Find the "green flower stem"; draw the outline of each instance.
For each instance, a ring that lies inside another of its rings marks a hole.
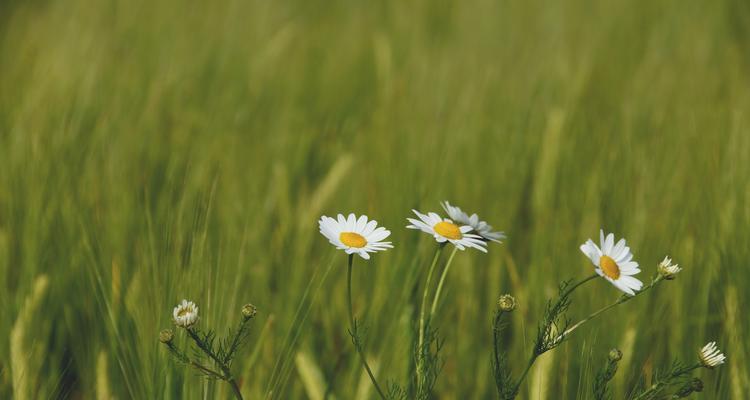
[[[191,338],[195,341],[196,345],[206,354],[212,359],[213,359],[222,371],[222,379],[229,383],[235,396],[239,400],[243,400],[242,394],[236,381],[232,375],[229,368],[210,348],[197,334],[192,328],[185,328]]]
[[[652,395],[656,394],[670,384],[671,380],[691,372],[694,370],[703,367],[700,363],[694,365],[681,368],[672,373],[668,378],[661,380],[654,384],[647,390],[632,399],[635,400],[650,399]]]
[[[517,395],[521,385],[525,379],[534,363],[541,353],[537,353],[536,348],[535,348],[531,355],[527,364],[521,376],[515,386],[512,392],[514,397]],[[560,295],[554,307],[555,307],[565,300],[575,290],[582,285],[598,277],[598,274],[592,274],[592,275],[582,280],[568,288]],[[542,332],[546,332],[552,321],[544,321],[544,327],[542,328]]]
[[[354,344],[363,366],[381,399],[385,400],[386,396],[380,387],[369,365],[363,352],[358,334],[353,312],[352,297],[352,276],[353,254],[350,254],[348,258],[347,280],[348,284],[348,307],[351,333]]]
[[[618,300],[613,303],[608,305],[593,313],[576,323],[564,331],[556,340],[561,340],[572,333],[576,329],[587,322],[593,319],[612,308],[629,301],[651,289],[664,279],[660,276],[656,276],[650,284],[632,296],[626,295],[621,296]]]
[[[515,386],[513,392],[513,399],[517,395],[521,385],[525,379],[528,374],[538,355],[534,354],[529,360],[519,380]]]
[[[231,343],[225,356],[224,363],[227,363],[237,350],[243,337],[246,329],[249,325],[250,318],[245,318],[243,317],[240,322],[240,326],[232,339]]]
[[[195,368],[201,371],[207,375],[215,379],[223,379],[222,374],[218,372],[206,367],[199,363],[191,359],[186,355],[182,352],[176,348],[174,344],[170,342],[171,343],[166,343],[169,349],[178,360]]]
[[[498,329],[500,325],[500,321],[502,317],[505,312],[501,310],[495,313],[493,325],[493,351],[495,364],[499,366],[500,364],[500,350],[498,346],[499,340],[500,329]]]
[[[425,332],[425,309],[427,301],[427,298],[433,273],[441,253],[447,242],[439,244],[439,245],[436,251],[429,269],[425,284],[420,311],[419,330],[417,353],[418,354],[417,363],[417,381],[419,387],[421,384],[424,365],[423,349]]]
[[[443,270],[442,274],[440,278],[432,304],[430,314],[430,321],[432,319],[436,311],[437,306],[443,287],[446,278],[454,257],[457,251],[457,247],[454,246],[453,250],[450,255],[446,265]]]

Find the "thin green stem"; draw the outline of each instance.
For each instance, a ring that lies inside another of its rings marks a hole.
[[[499,365],[500,361],[500,355],[498,346],[499,338],[499,331],[498,327],[503,313],[503,311],[498,311],[496,313],[493,325],[493,352],[496,364]]]
[[[243,317],[240,322],[239,328],[233,337],[224,359],[224,363],[228,363],[231,358],[233,357],[239,346],[242,339],[245,334],[245,330],[248,325],[249,320]]]
[[[193,360],[192,360],[186,355],[175,347],[172,342],[166,344],[169,349],[173,354],[176,357],[182,362],[191,366],[201,371],[205,374],[215,379],[223,379],[223,375],[217,371],[212,370]]]
[[[234,378],[230,376],[227,380],[230,384],[230,386],[236,398],[240,400],[243,400],[242,394],[236,381]]]
[[[435,313],[442,290],[451,265],[454,257],[457,251],[457,247],[454,246],[453,250],[450,255],[446,265],[444,268],[440,278],[433,300],[430,313],[430,319],[431,321]]]
[[[684,375],[698,368],[703,366],[699,363],[694,365],[685,367],[676,371],[665,380],[661,380],[654,384],[647,390],[636,396],[633,400],[649,399],[651,395],[655,394],[662,390],[666,386],[670,384],[671,379]]]
[[[599,275],[597,274],[592,274],[592,275],[586,278],[567,289],[560,297],[561,299],[568,296],[576,289],[583,284],[599,277]]]
[[[427,301],[427,297],[429,292],[431,279],[438,260],[442,251],[445,246],[445,243],[441,243],[436,251],[429,269],[424,288],[420,310],[419,331],[417,353],[418,354],[417,361],[417,380],[418,386],[421,386],[424,363],[423,349],[425,336],[425,310]]]
[[[195,341],[196,345],[206,354],[212,359],[214,360],[221,370],[223,375],[222,379],[223,379],[229,383],[236,398],[242,400],[243,398],[240,389],[229,368],[212,350],[197,334],[192,328],[185,328],[191,338]]]
[[[495,314],[493,324],[493,352],[494,360],[493,365],[498,395],[504,400],[507,393],[506,380],[506,375],[507,373],[505,364],[502,360],[499,346],[500,342],[501,320],[506,311],[498,310]]]
[[[653,288],[653,287],[664,279],[658,276],[647,286],[632,296],[626,295],[621,296],[617,301],[602,308],[591,314],[573,325],[564,331],[556,340],[561,340],[565,337],[584,324],[610,309],[627,302]]]
[[[534,350],[533,350],[525,369],[521,375],[512,392],[514,397],[518,394],[521,385],[525,379],[534,363],[541,354],[541,352],[537,352],[536,345]],[[556,308],[558,306],[570,296],[572,292],[584,284],[600,276],[597,274],[592,274],[591,276],[587,277],[573,285],[565,289],[565,291],[561,293],[556,303],[552,308]],[[549,325],[553,323],[553,321],[545,320],[541,332],[547,332]]]
[[[352,276],[353,254],[350,254],[348,258],[347,280],[348,294],[348,307],[351,333],[355,347],[363,365],[369,377],[380,397],[384,400],[387,398],[378,383],[368,363],[367,362],[360,343],[355,319],[354,319],[352,299]]]
[[[515,387],[513,391],[513,398],[517,395],[520,388],[520,386],[525,379],[528,374],[538,355],[537,356],[535,352],[535,355],[531,357],[520,377],[518,382]]]

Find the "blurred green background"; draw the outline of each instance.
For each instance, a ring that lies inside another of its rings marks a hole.
[[[414,308],[435,243],[428,236],[404,228],[411,208],[440,212],[438,201],[448,200],[478,215],[509,235],[504,245],[491,244],[487,255],[470,250],[457,255],[436,324],[444,341],[444,366],[436,388],[436,398],[481,399],[496,396],[490,365],[492,314],[499,294],[512,292],[519,301],[508,342],[516,374],[523,368],[546,299],[555,295],[559,280],[586,277],[593,268],[577,247],[602,227],[628,239],[646,281],[667,253],[685,269],[678,278],[585,326],[567,343],[541,358],[520,394],[527,399],[586,398],[610,347],[619,347],[625,355],[612,390],[621,399],[675,359],[692,361],[701,345],[716,339],[729,362],[714,371],[701,370],[707,399],[744,399],[750,390],[748,373],[750,321],[741,307],[750,300],[750,65],[750,3],[744,0],[526,1],[274,1],[4,0],[0,4],[0,398],[200,399],[230,396],[225,384],[208,382],[172,362],[156,336],[170,325],[172,307],[184,297],[197,302],[203,326],[222,330],[236,323],[241,305],[250,301],[260,308],[252,337],[235,364],[245,398],[373,398],[346,332],[345,257],[316,232],[320,214],[365,213],[391,229],[395,249],[355,265],[355,310],[367,328],[368,354],[381,380],[406,383]],[[619,291],[600,279],[576,293],[569,317],[579,318],[616,299]],[[292,326],[299,305],[310,312],[303,325]]]

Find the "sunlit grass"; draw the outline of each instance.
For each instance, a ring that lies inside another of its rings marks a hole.
[[[467,252],[454,260],[437,313],[444,365],[434,390],[444,398],[494,398],[491,326],[498,296],[512,292],[518,303],[508,335],[510,363],[525,365],[546,300],[556,295],[558,282],[591,274],[591,265],[577,247],[602,228],[622,234],[648,272],[668,253],[685,269],[674,282],[628,304],[620,315],[592,320],[530,372],[521,392],[523,398],[591,396],[591,383],[611,347],[624,354],[610,388],[618,399],[638,384],[649,385],[652,372],[716,339],[730,358],[722,369],[704,375],[704,398],[740,398],[749,392],[748,322],[739,306],[749,302],[750,219],[750,8],[742,0],[599,2],[458,2],[364,3],[221,1],[209,4],[135,1],[99,2],[44,0],[0,3],[0,299],[0,398],[94,397],[188,399],[228,397],[227,385],[197,379],[193,372],[171,362],[157,334],[171,325],[171,308],[185,297],[200,305],[202,322],[221,332],[234,325],[244,303],[258,306],[254,329],[233,367],[246,398],[295,398],[330,394],[340,399],[375,396],[347,335],[346,265],[317,232],[318,216],[350,211],[372,216],[391,229],[394,249],[355,266],[353,310],[366,325],[366,354],[379,380],[404,382],[412,361],[410,329],[419,316],[421,286],[436,247],[432,239],[404,228],[411,209],[438,210],[443,199],[476,211],[509,237],[486,254]],[[617,300],[618,292],[599,279],[573,297],[572,318],[576,321]]]

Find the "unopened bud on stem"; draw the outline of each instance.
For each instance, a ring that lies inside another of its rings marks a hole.
[[[692,380],[686,383],[679,389],[674,394],[673,398],[684,398],[689,397],[692,393],[696,392],[700,392],[704,389],[703,382],[698,378],[693,378]]]
[[[618,349],[613,349],[609,351],[608,357],[611,362],[617,362],[621,360],[622,358],[622,352]]]
[[[515,298],[509,294],[505,294],[499,297],[497,304],[499,311],[509,312],[513,311],[516,307],[517,303]]]
[[[242,308],[241,313],[242,311],[243,318],[248,319],[254,318],[257,313],[257,309],[254,305],[250,304],[245,304]]]
[[[167,344],[171,343],[174,338],[174,334],[172,330],[170,329],[166,329],[161,331],[159,335],[159,339],[161,343]]]

